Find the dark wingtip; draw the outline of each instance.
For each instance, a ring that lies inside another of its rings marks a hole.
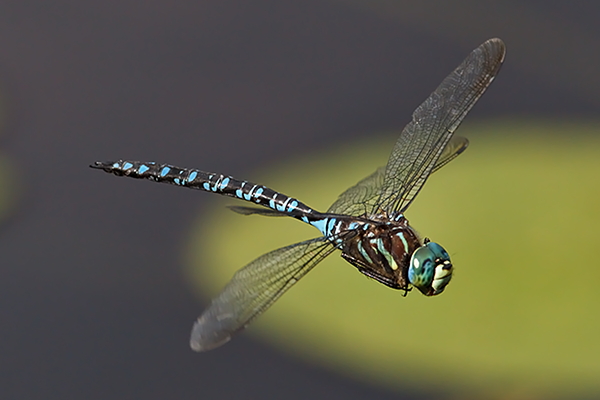
[[[485,46],[491,48],[493,52],[497,55],[498,61],[501,65],[504,61],[506,54],[506,46],[504,42],[500,39],[498,38],[492,38],[483,43],[482,46]]]

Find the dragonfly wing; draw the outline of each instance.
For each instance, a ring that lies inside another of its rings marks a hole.
[[[466,115],[491,83],[498,72],[504,59],[505,51],[504,43],[499,39],[490,39],[474,50],[439,86],[413,113],[412,120],[403,130],[395,145],[385,170],[384,181],[377,202],[371,213],[388,212],[403,212],[411,203],[431,173],[435,170],[440,158],[451,139],[454,132]],[[446,163],[461,152],[452,152]]]
[[[239,214],[246,215],[252,215],[257,214],[255,215],[272,216],[282,216],[289,217],[291,214],[287,213],[270,209],[256,207],[244,206],[228,206],[229,209]]]
[[[278,249],[263,255],[250,263],[236,273],[220,294],[214,298],[209,306],[198,319],[192,330],[190,342],[191,348],[196,351],[205,351],[218,347],[231,339],[232,335],[246,327],[251,321],[266,310],[284,293],[317,264],[332,252],[335,248],[325,237],[298,243]]]
[[[329,208],[327,212],[333,214],[341,214],[359,216],[368,213],[374,208],[384,182],[385,171],[385,167],[379,167],[375,172],[352,187],[343,192],[339,197]],[[469,143],[468,139],[458,136],[453,136],[445,148],[431,172],[435,172],[458,156],[467,148]],[[241,207],[236,207],[235,211],[241,212],[236,209]]]
[[[436,163],[431,172],[435,172],[444,166],[466,150],[469,144],[468,139],[460,136],[453,136],[444,149],[442,153]]]
[[[362,180],[352,187],[343,192],[339,197],[329,208],[326,212],[334,214],[342,214],[358,216],[365,214],[372,209],[379,195],[384,179],[385,168],[381,167],[372,174]]]

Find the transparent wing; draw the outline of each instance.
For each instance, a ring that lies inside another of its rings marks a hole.
[[[283,212],[270,209],[256,207],[246,206],[228,206],[229,209],[239,214],[246,215],[252,215],[254,214],[266,216],[289,217],[290,213]]]
[[[444,166],[466,150],[469,144],[468,139],[460,136],[453,136],[444,149],[442,153],[436,163],[431,172],[435,172]]]
[[[190,342],[192,349],[196,351],[206,351],[217,347],[229,341],[232,335],[246,327],[252,320],[271,306],[275,301],[318,263],[336,249],[326,238],[322,237],[281,248],[265,254],[253,261],[237,272],[219,295],[215,298],[193,326]]]
[[[505,47],[501,39],[490,39],[474,50],[439,86],[414,112],[410,123],[405,127],[395,145],[385,170],[383,184],[377,201],[371,212],[376,213],[383,211],[388,213],[405,211],[414,199],[433,170],[456,129],[469,111],[485,91],[499,71],[505,55]]]
[[[363,215],[368,213],[374,209],[383,185],[385,173],[385,167],[381,167],[372,174],[344,192],[339,197],[329,208],[326,212],[334,214],[343,214],[357,216]],[[466,138],[458,136],[454,136],[445,148],[431,172],[435,172],[461,154],[467,147],[469,143]]]
[[[383,186],[385,168],[381,167],[372,174],[362,180],[352,187],[343,192],[335,202],[328,208],[327,213],[338,214],[343,214],[355,216],[359,216],[366,214],[372,210],[379,195],[382,184]]]

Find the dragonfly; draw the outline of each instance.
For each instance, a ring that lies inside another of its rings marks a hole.
[[[464,151],[469,143],[466,138],[453,135],[456,129],[497,75],[505,57],[505,44],[496,37],[485,42],[471,52],[468,56],[413,113],[412,119],[402,131],[393,148],[387,164],[342,193],[326,212],[320,212],[298,200],[264,186],[222,174],[182,168],[167,164],[123,160],[95,163],[90,166],[119,176],[151,180],[228,196],[251,202],[254,206],[232,206],[232,210],[244,215],[287,216],[311,225],[320,231],[319,237],[280,248],[260,256],[235,273],[219,295],[215,297],[194,324],[190,339],[190,347],[196,351],[206,351],[223,345],[267,309],[281,296],[326,257],[336,251],[341,251],[341,256],[363,274],[406,295],[413,287],[428,297],[442,293],[452,278],[454,267],[447,252],[441,245],[419,235],[404,215],[431,174],[444,166]]]

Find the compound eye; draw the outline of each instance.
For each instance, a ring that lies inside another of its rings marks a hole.
[[[435,263],[434,265],[435,255],[426,245],[417,249],[412,255],[408,272],[408,276],[410,283],[418,289],[424,294],[428,295],[429,294],[435,273]]]
[[[453,268],[448,254],[443,247],[436,243],[432,242],[428,242],[414,252],[411,258],[408,272],[408,276],[410,283],[423,293],[428,296],[436,295],[442,292],[451,279]]]
[[[432,252],[435,256],[435,258],[438,258],[444,260],[450,260],[450,258],[448,254],[442,246],[434,242],[428,242],[427,246]]]

